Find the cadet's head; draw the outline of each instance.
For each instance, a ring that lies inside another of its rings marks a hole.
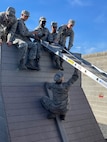
[[[55,32],[56,32],[57,28],[57,22],[51,22],[52,31]]]
[[[72,28],[74,26],[75,22],[74,20],[70,19],[68,22],[67,26],[68,28]]]
[[[51,26],[55,28],[57,28],[57,22],[51,22]]]
[[[30,14],[28,11],[24,10],[22,10],[21,14],[21,18],[25,21],[29,18]]]
[[[16,13],[15,9],[12,7],[8,7],[6,10],[6,16],[9,17],[15,17],[15,13]]]
[[[54,77],[54,81],[57,83],[62,83],[62,82],[64,79],[63,73],[61,72],[59,72],[55,74]]]
[[[45,27],[46,23],[46,18],[44,17],[40,17],[39,20],[39,24],[43,27]]]

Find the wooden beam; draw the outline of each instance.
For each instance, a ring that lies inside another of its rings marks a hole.
[[[56,115],[56,119],[55,120],[58,130],[60,134],[61,140],[61,142],[69,142],[66,132],[61,120],[60,119],[58,115]],[[44,85],[45,90],[46,94],[50,97],[51,100],[53,97],[52,91],[45,87],[47,86]]]

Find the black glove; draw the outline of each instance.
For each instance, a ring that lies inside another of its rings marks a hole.
[[[74,70],[74,74],[78,74],[78,69],[76,67]]]

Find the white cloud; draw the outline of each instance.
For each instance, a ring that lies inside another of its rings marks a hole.
[[[84,54],[88,54],[96,52],[96,48],[94,47],[92,47],[88,48],[90,47],[86,48],[85,47]]]
[[[107,18],[106,19],[106,14],[104,13],[99,14],[95,19],[94,22],[97,23],[104,23],[105,22]]]
[[[84,0],[66,0],[68,1],[70,5],[75,6],[89,6],[91,4],[90,1]]]
[[[80,42],[80,45],[77,45],[71,49],[71,53],[72,51],[75,52],[83,54],[91,54],[99,52],[104,52],[105,51],[106,53],[107,49],[107,42],[103,42],[91,43],[85,42],[81,44]]]

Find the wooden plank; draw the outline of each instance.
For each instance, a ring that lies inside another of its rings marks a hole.
[[[56,116],[56,123],[57,125],[61,136],[62,142],[69,142],[68,137],[66,133],[65,129],[61,121],[57,115]]]

